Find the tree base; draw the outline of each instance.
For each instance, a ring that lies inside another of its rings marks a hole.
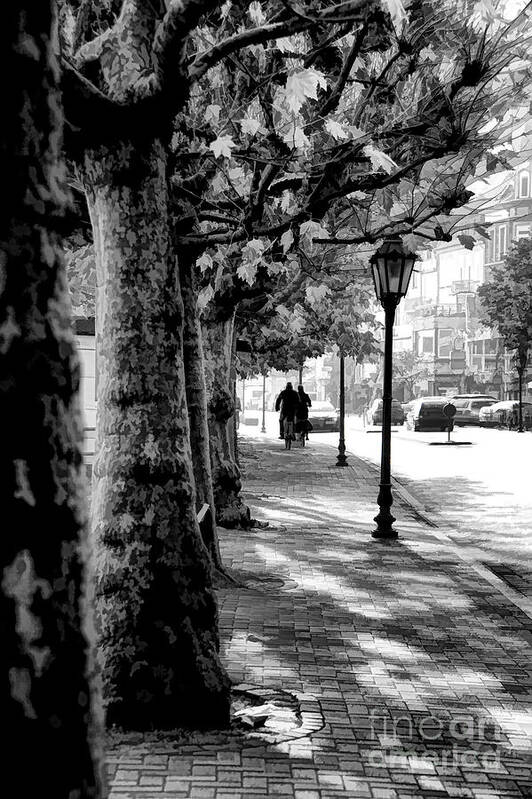
[[[202,691],[192,686],[188,692],[184,692],[178,697],[168,695],[165,700],[155,704],[152,696],[146,696],[145,701],[132,699],[109,704],[106,713],[106,723],[108,727],[116,726],[129,731],[140,731],[178,729],[202,730],[223,729],[229,726],[231,701],[230,686],[228,685],[223,689],[217,692]]]
[[[236,498],[233,502],[227,503],[222,507],[216,507],[216,523],[221,527],[233,529],[250,529],[253,525],[254,521],[251,517],[251,512],[249,507],[243,503],[240,498]]]

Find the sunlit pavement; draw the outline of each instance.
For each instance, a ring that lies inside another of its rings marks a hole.
[[[219,590],[222,655],[234,682],[293,691],[312,708],[316,732],[263,745],[236,743],[226,746],[179,746],[163,742],[127,747],[110,755],[114,799],[129,797],[209,797],[213,799],[284,796],[294,799],[452,797],[495,799],[532,797],[532,610],[513,593],[504,593],[502,580],[493,582],[465,560],[454,541],[422,521],[410,505],[397,496],[396,511],[400,540],[388,544],[371,539],[378,479],[374,466],[351,456],[349,468],[334,467],[334,449],[325,444],[326,437],[311,436],[309,448],[285,451],[272,414],[267,421],[268,434],[260,434],[260,426],[241,425],[242,459],[246,497],[257,519],[269,522],[269,527],[242,531],[220,531],[224,561],[238,575],[253,574],[278,581],[254,589],[234,587]]]
[[[392,455],[393,473],[414,497],[422,512],[462,546],[477,549],[476,558],[490,567],[513,588],[532,599],[532,431],[521,434],[512,431],[466,427],[456,428],[451,435],[452,441],[470,441],[472,445],[450,446],[432,446],[433,442],[445,442],[448,434],[439,432],[417,433],[398,426],[392,436]],[[360,417],[347,417],[346,436],[348,450],[376,464],[380,463],[380,428],[363,428]],[[324,434],[319,440],[337,446],[338,435]]]

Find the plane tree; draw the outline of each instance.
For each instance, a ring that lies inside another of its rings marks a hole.
[[[257,24],[254,3],[223,4],[214,0],[106,0],[102,2],[59,0],[62,84],[67,122],[66,148],[85,192],[93,231],[96,268],[96,339],[99,379],[96,440],[97,450],[93,476],[93,532],[98,564],[97,599],[102,632],[100,642],[108,720],[128,726],[220,725],[229,719],[229,682],[219,658],[215,600],[211,585],[211,561],[198,529],[183,355],[184,308],[173,231],[169,221],[168,158],[195,152],[189,136],[172,152],[171,141],[194,84],[239,50],[299,31],[358,21],[367,4],[359,0],[313,3],[311,15],[274,0],[265,9],[265,19]]]
[[[79,361],[73,336],[61,243],[68,226],[71,206],[60,147],[63,129],[63,115],[57,77],[58,69],[54,46],[54,3],[15,0],[2,9],[0,32],[0,64],[8,85],[4,94],[0,146],[0,166],[10,197],[0,213],[0,487],[2,519],[0,600],[2,621],[2,710],[7,733],[3,746],[3,777],[19,796],[83,797],[96,799],[103,795],[102,762],[99,742],[101,711],[94,679],[94,630],[89,579],[87,511],[82,475],[79,391]]]

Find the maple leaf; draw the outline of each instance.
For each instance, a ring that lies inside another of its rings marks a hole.
[[[340,140],[349,138],[349,134],[347,130],[339,123],[329,118],[325,124],[325,128],[336,140]]]
[[[366,193],[361,191],[355,190],[347,195],[348,199],[366,200],[368,196]]]
[[[246,244],[243,250],[243,257],[248,257],[252,259],[259,259],[261,258],[266,246],[264,241],[261,239],[250,239]]]
[[[248,6],[248,14],[251,20],[258,26],[263,25],[266,19],[260,3],[256,0],[255,0]]]
[[[210,255],[204,252],[196,261],[196,265],[200,270],[203,273],[208,269],[212,267],[213,261]]]
[[[287,79],[285,90],[286,99],[289,108],[296,113],[298,113],[306,99],[317,99],[317,91],[318,87],[325,89],[327,86],[327,81],[324,74],[312,68],[308,68],[292,73]]]
[[[296,333],[300,333],[304,331],[306,324],[305,320],[302,316],[298,315],[294,315],[288,322],[288,326],[291,331]]]
[[[231,158],[231,150],[236,146],[233,140],[230,136],[222,135],[209,144],[209,148],[214,154],[216,158],[223,157]]]
[[[232,186],[238,194],[243,195],[249,192],[251,181],[251,174],[245,171],[243,167],[239,166],[235,166],[227,170],[228,177],[231,181]]]
[[[236,270],[239,277],[250,285],[254,282],[258,266],[258,262],[246,261],[241,263]]]
[[[219,118],[221,110],[220,106],[216,104],[209,104],[206,108],[204,114],[204,118],[207,123],[211,123],[216,126],[219,122]]]
[[[313,238],[317,237],[324,238],[329,237],[329,233],[326,228],[322,227],[321,224],[313,220],[308,220],[300,225],[300,234],[302,242],[306,242],[312,250],[313,244]]]
[[[240,125],[243,133],[248,133],[254,135],[258,132],[261,126],[259,121],[247,116],[240,120]]]
[[[366,132],[357,127],[353,125],[345,125],[346,129],[348,130],[352,137],[356,139],[368,135]]]
[[[280,241],[283,248],[283,253],[286,253],[290,248],[294,240],[293,232],[289,229],[282,235]]]
[[[267,269],[269,274],[274,275],[278,275],[283,274],[287,272],[287,266],[281,262],[274,261],[267,264]]]
[[[397,164],[387,155],[372,145],[366,145],[363,149],[364,154],[369,157],[372,165],[372,168],[376,170],[383,169],[386,173],[391,174],[396,167],[397,169]]]
[[[281,199],[281,210],[286,213],[288,212],[290,208],[292,203],[292,199],[291,192],[285,189],[282,194]]]
[[[385,10],[390,14],[394,28],[399,33],[402,29],[407,17],[406,12],[401,0],[380,0]]]
[[[232,3],[231,0],[226,0],[220,9],[220,16],[223,21],[228,15],[232,7]]]
[[[406,211],[405,205],[399,202],[394,202],[391,207],[389,211],[389,217],[396,217],[405,215]]]
[[[214,295],[214,291],[213,287],[209,284],[199,292],[197,300],[197,307],[200,312],[205,308]]]
[[[419,237],[414,234],[407,234],[400,237],[406,249],[414,253],[421,249],[426,248],[426,241]]]
[[[305,295],[308,302],[313,307],[319,304],[329,293],[329,289],[326,285],[322,284],[317,286],[310,286],[306,288]]]
[[[465,248],[469,250],[473,250],[476,243],[477,243],[474,237],[470,235],[464,234],[459,234],[458,238],[460,242]]]

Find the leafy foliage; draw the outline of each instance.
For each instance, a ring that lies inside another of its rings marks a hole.
[[[411,394],[413,394],[414,385],[418,380],[429,377],[430,372],[427,365],[421,357],[410,351],[400,351],[393,354],[393,373],[394,379],[401,381],[407,385]]]
[[[492,267],[490,278],[478,290],[481,303],[481,322],[497,329],[507,349],[515,352],[518,370],[526,369],[532,338],[532,239],[522,239],[513,245],[502,263]]]
[[[91,318],[95,316],[96,271],[94,249],[93,244],[86,244],[74,251],[68,249],[65,253],[68,283],[73,315],[77,317]]]

